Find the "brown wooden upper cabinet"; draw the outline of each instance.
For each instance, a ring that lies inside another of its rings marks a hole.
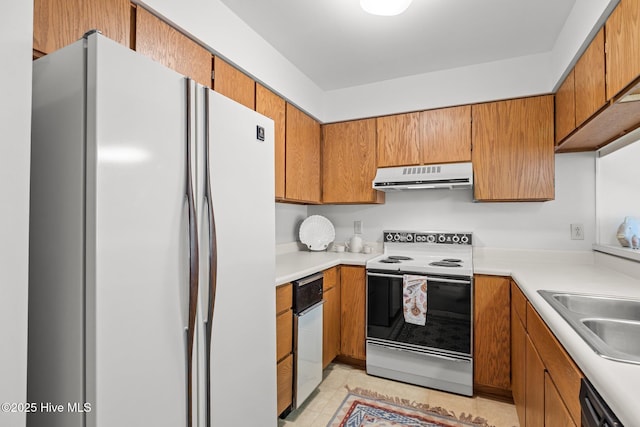
[[[377,191],[372,188],[372,182],[376,173],[376,119],[367,119],[322,125],[322,148],[323,166],[322,170],[323,194],[322,199],[324,203],[384,203],[384,192]]]
[[[605,75],[605,32],[603,27],[598,33],[576,64],[575,69],[575,116],[576,126],[580,126],[586,120],[599,110],[606,102]]]
[[[554,116],[553,95],[540,96],[472,105],[473,124],[472,126],[474,183],[474,198],[479,201],[519,201],[550,200],[554,198]]]
[[[384,167],[419,164],[420,160],[420,113],[409,113],[380,117],[377,118],[377,136],[378,140],[377,149],[378,154],[377,159],[377,167]]]
[[[255,107],[256,85],[253,79],[215,55],[213,68],[214,74],[213,89],[225,96],[253,110]]]
[[[575,111],[576,107],[575,98],[575,70],[572,69],[556,92],[555,99],[555,140],[557,144],[568,135],[576,128],[576,116]]]
[[[285,142],[286,120],[286,101],[282,98],[268,89],[261,85],[256,83],[256,111],[274,120],[275,132],[274,150],[275,152],[275,199],[280,200],[285,198]]]
[[[130,47],[130,0],[34,0],[34,32],[33,43],[34,55],[47,54],[70,44],[78,40],[88,31],[94,29],[100,30],[104,36]]]
[[[212,56],[210,52],[203,47],[143,8],[138,6],[135,11],[135,50],[140,53],[186,76],[207,87],[211,87],[211,76]]]
[[[462,162],[471,160],[471,105],[439,109],[382,117],[377,118],[378,154],[378,167],[384,167],[423,164]]]
[[[320,203],[321,199],[320,175],[321,171],[320,164],[320,123],[291,104],[286,103],[286,143],[285,166],[286,173],[285,182],[285,200],[303,203]]]
[[[420,114],[421,163],[426,164],[459,162],[471,162],[471,105],[462,106],[424,111]]]
[[[558,143],[597,112],[606,104],[605,73],[604,29],[601,29],[576,64],[558,90],[556,97],[556,144]]]
[[[606,51],[606,77],[607,81],[606,94],[607,99],[611,99],[619,93],[630,83],[640,75],[640,49],[638,49],[638,40],[640,40],[640,0],[621,0],[605,23]]]

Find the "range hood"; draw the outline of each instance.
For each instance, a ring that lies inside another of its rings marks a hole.
[[[442,188],[451,189],[465,189],[472,188],[473,182],[473,171],[471,162],[465,163],[457,163],[434,165],[410,166],[383,168],[379,168],[372,185],[374,189],[382,191],[391,191],[424,189],[438,189]]]

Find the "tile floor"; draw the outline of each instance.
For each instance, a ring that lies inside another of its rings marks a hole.
[[[359,387],[386,395],[395,396],[426,403],[433,406],[441,406],[457,414],[464,413],[486,418],[489,422],[497,427],[519,427],[515,405],[482,397],[475,396],[470,398],[388,380],[367,375],[365,371],[347,365],[332,363],[324,372],[324,379],[318,388],[301,407],[292,412],[284,419],[279,420],[278,427],[325,427],[341,404],[348,393],[346,386],[353,388]]]

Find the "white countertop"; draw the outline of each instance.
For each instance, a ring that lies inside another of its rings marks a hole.
[[[501,250],[474,248],[474,274],[512,276],[531,303],[585,375],[602,396],[625,427],[640,426],[640,406],[638,400],[640,385],[640,365],[611,361],[598,356],[572,328],[537,292],[542,289],[640,298],[640,281],[629,276],[595,262],[593,252]],[[366,261],[380,253],[364,254],[296,251],[278,254],[276,258],[276,286],[340,264],[365,265]]]
[[[276,257],[276,286],[304,277],[340,264],[365,266],[367,260],[381,254],[379,252],[368,254],[359,253],[319,251],[320,252],[304,251],[297,251],[278,254]]]

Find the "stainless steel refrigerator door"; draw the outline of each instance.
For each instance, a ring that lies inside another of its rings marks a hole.
[[[215,220],[216,280],[215,308],[211,317],[206,284],[202,282],[200,301],[201,319],[210,321],[211,330],[210,350],[208,356],[205,348],[198,348],[205,359],[201,365],[209,374],[210,396],[208,400],[210,418],[201,419],[201,426],[230,426],[234,425],[277,426],[276,403],[275,292],[275,265],[274,136],[273,121],[213,91],[208,91],[208,170],[213,216]],[[201,277],[209,275],[208,254],[209,244],[201,243],[201,267],[206,270]],[[207,210],[203,199],[199,198],[198,212],[203,216]],[[204,173],[200,167],[198,193],[202,194]],[[206,220],[202,218],[201,236],[208,234]],[[204,155],[206,138],[202,138],[198,153]],[[264,142],[257,134],[264,131]],[[246,402],[251,403],[251,409],[247,411]],[[199,166],[205,163],[199,159]]]
[[[187,354],[186,347],[189,305],[189,245],[186,148],[187,140],[186,85],[182,76],[103,37],[94,35],[88,38],[87,80],[86,263],[86,337],[87,401],[93,405],[92,411],[86,415],[88,426],[187,426]]]

